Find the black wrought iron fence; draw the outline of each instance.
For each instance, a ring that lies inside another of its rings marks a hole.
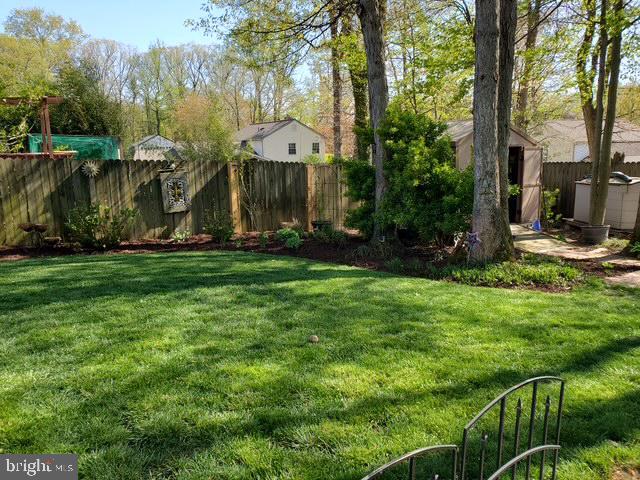
[[[560,435],[565,389],[565,381],[555,376],[542,376],[529,379],[506,390],[483,408],[463,429],[461,445],[440,445],[422,448],[406,454],[382,466],[367,476],[362,480],[407,478],[413,480],[495,480],[506,478],[530,480],[535,477],[539,480],[556,479],[560,442]],[[449,462],[434,462],[434,468],[424,468],[418,473],[418,461],[428,461],[432,456],[444,454],[451,456]],[[404,470],[399,470],[399,466],[404,466]]]

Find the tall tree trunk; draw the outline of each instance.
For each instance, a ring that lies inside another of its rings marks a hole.
[[[597,61],[597,55],[590,56],[593,39],[595,34],[595,27],[596,5],[595,0],[586,0],[585,4],[586,8],[586,27],[582,42],[578,52],[576,65],[578,85],[581,99],[581,107],[586,130],[588,144],[590,153],[595,151],[595,109],[593,106],[593,85],[595,73],[595,65]],[[590,57],[592,66],[590,71],[587,64]]]
[[[349,54],[346,58],[346,63],[350,79],[354,104],[354,129],[356,144],[356,158],[359,160],[369,160],[369,145],[366,139],[365,131],[368,123],[367,80],[367,74],[366,65],[354,60]],[[347,16],[343,18],[342,31],[343,35],[348,36],[352,34],[353,29],[351,16]]]
[[[475,170],[474,201],[473,207],[471,248],[469,254],[470,260],[477,263],[499,259],[509,256],[511,251],[511,236],[508,230],[508,223],[504,221],[500,188],[498,108],[500,69],[500,45],[503,41],[500,37],[500,10],[498,0],[476,0],[475,67],[473,109],[474,131],[473,135]]]
[[[384,170],[384,165],[386,153],[378,130],[385,116],[388,103],[388,88],[385,67],[383,32],[383,26],[385,10],[385,0],[358,0],[358,14],[364,41],[367,61],[368,88],[371,125],[373,130],[374,142],[372,146],[373,152],[373,162],[375,169],[375,212],[379,212],[387,186]],[[374,238],[378,238],[383,234],[376,218],[374,225]]]
[[[603,158],[602,151],[604,108],[604,99],[606,84],[607,52],[608,48],[607,15],[607,0],[601,0],[600,30],[598,47],[599,51],[595,114],[595,123],[593,145],[593,149],[590,153],[592,161],[592,170],[589,223],[593,225],[603,225],[606,209],[606,202],[608,191],[608,180],[610,172],[610,159]]]
[[[609,66],[609,76],[607,90],[607,103],[597,172],[594,167],[592,178],[592,199],[590,221],[591,225],[603,225],[605,217],[609,178],[611,173],[611,155],[612,137],[616,115],[617,96],[621,61],[621,51],[622,33],[618,29],[612,36],[608,62]],[[613,11],[617,13],[623,11],[623,0],[614,0]],[[607,50],[606,46],[601,49],[601,63],[606,65],[604,56]],[[593,183],[597,173],[597,191],[594,192]],[[606,70],[600,74],[606,75]],[[594,201],[594,193],[596,197]]]
[[[509,178],[508,174],[510,137],[511,133],[511,115],[515,45],[515,33],[517,22],[517,0],[500,0],[499,11],[499,25],[500,29],[499,44],[499,67],[497,105],[499,190],[500,194],[501,224],[497,233],[503,237],[502,242],[505,250],[500,254],[506,257],[513,257],[514,249],[509,220]]]
[[[518,92],[516,106],[516,124],[526,132],[529,128],[531,117],[529,110],[533,63],[532,55],[536,47],[539,28],[541,5],[540,0],[528,0],[527,5],[527,30],[523,55],[523,68],[522,75],[520,79],[520,88]]]
[[[331,35],[331,61],[332,79],[333,101],[333,151],[334,159],[340,159],[342,155],[342,135],[341,131],[342,97],[342,81],[340,71],[340,52],[337,44],[338,40],[338,18],[334,16],[330,27]]]
[[[368,124],[367,79],[366,72],[361,72],[351,67],[349,70],[352,87],[352,91],[354,102],[354,127],[356,139],[356,157],[360,160],[369,160],[369,147],[365,132]]]

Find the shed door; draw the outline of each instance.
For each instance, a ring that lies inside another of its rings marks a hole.
[[[524,223],[530,223],[540,218],[540,214],[541,192],[542,186],[541,182],[542,178],[542,149],[539,147],[525,147],[524,152],[524,156],[522,182],[521,216],[520,221]]]

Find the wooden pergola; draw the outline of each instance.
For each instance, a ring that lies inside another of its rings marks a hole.
[[[63,97],[55,96],[43,96],[40,100],[35,100],[23,97],[9,97],[0,99],[0,104],[5,105],[17,106],[22,105],[40,105],[40,117],[43,151],[46,154],[50,156],[53,154],[50,120],[49,115],[49,105],[57,105],[63,102]]]

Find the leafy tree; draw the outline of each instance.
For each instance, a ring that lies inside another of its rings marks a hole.
[[[62,16],[46,13],[42,8],[31,8],[27,9],[13,9],[4,23],[4,29],[6,33],[17,38],[36,40],[42,44],[49,42],[64,42],[79,43],[85,36],[81,27],[74,20],[65,20]]]
[[[93,135],[109,135],[120,136],[122,132],[122,121],[117,103],[102,93],[95,79],[89,77],[82,69],[72,65],[67,65],[60,71],[57,86],[57,93],[65,99],[63,103],[51,108],[51,125],[53,133]]]
[[[174,139],[183,142],[185,150],[184,154],[190,158],[209,158],[214,161],[227,161],[232,157],[233,149],[229,130],[220,116],[219,104],[211,98],[194,94],[190,94],[177,104],[173,113],[172,130],[171,135]]]

